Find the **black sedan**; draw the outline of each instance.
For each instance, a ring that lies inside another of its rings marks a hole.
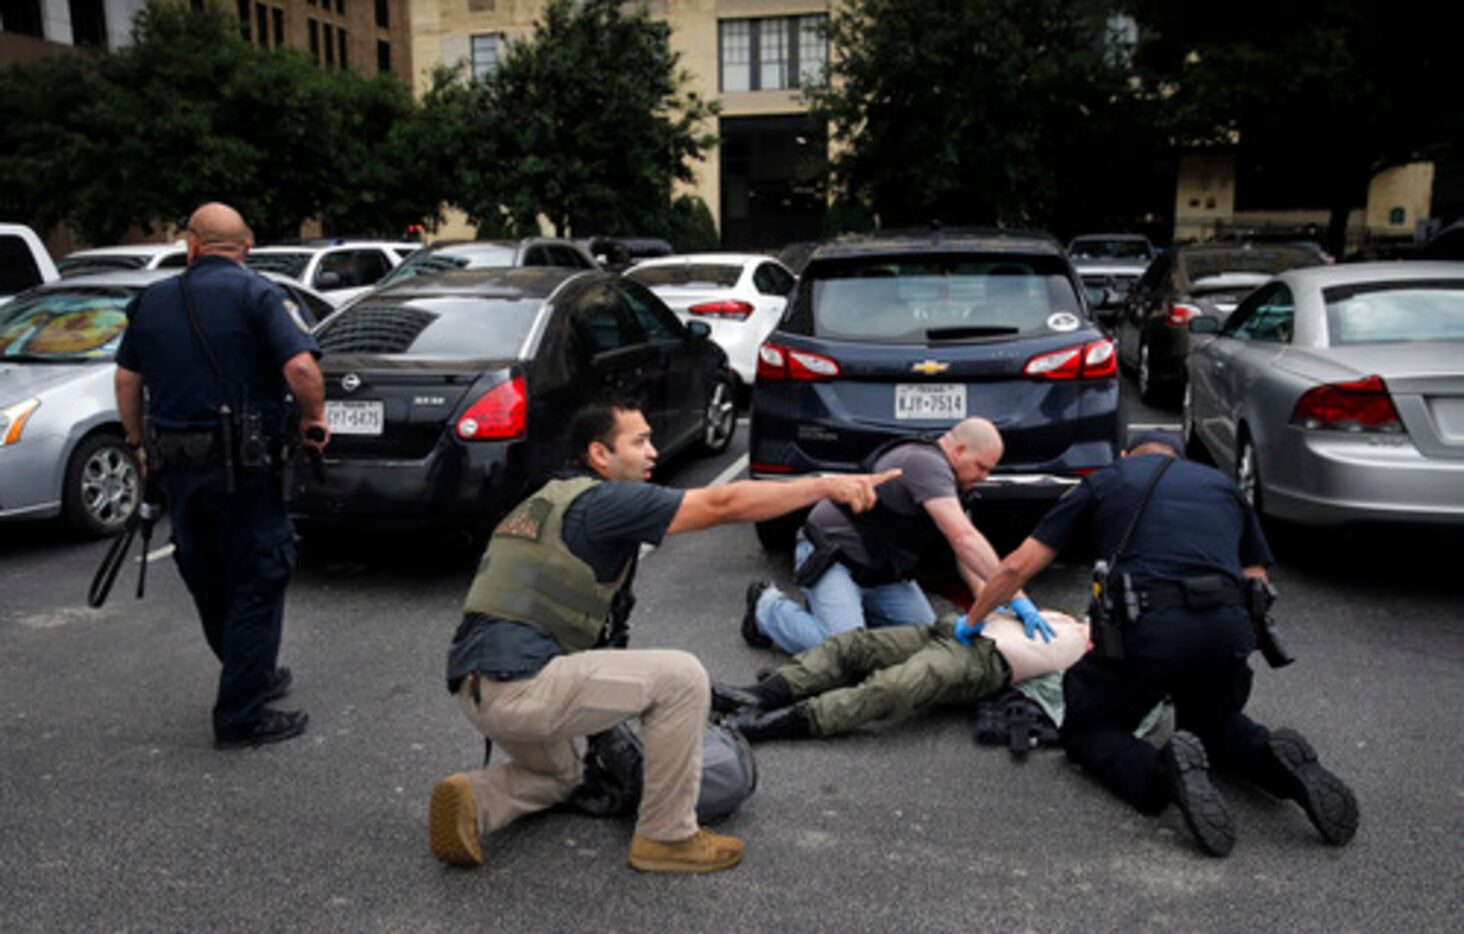
[[[455,272],[412,279],[383,288],[326,320],[318,330],[327,394],[326,408],[333,435],[326,452],[324,483],[307,470],[294,472],[291,512],[303,528],[448,529],[484,535],[511,505],[563,464],[568,451],[564,431],[575,408],[595,398],[628,398],[642,404],[662,460],[691,448],[716,453],[728,447],[735,427],[731,377],[725,354],[708,336],[706,325],[684,325],[647,289],[613,274],[560,268],[521,268]]]
[[[983,499],[1049,501],[1116,457],[1119,394],[1113,344],[1093,325],[1083,301],[1081,283],[1060,246],[1043,235],[990,234],[906,236],[822,246],[811,257],[781,322],[761,347],[751,402],[750,471],[756,477],[851,471],[877,446],[894,437],[938,433],[970,415],[989,418],[1002,433],[1006,452],[997,470],[978,489]],[[795,526],[789,520],[760,524],[759,536],[769,548],[785,545]]]

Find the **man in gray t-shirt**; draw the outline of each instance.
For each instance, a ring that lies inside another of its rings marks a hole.
[[[1000,435],[988,420],[968,417],[934,441],[913,440],[894,445],[876,458],[875,469],[900,468],[902,474],[878,488],[878,505],[867,513],[855,514],[826,499],[814,508],[800,533],[795,552],[797,578],[809,605],[807,609],[764,580],[749,586],[742,635],[755,647],[775,644],[791,653],[803,652],[834,634],[867,626],[932,624],[937,615],[913,577],[919,562],[930,549],[945,544],[953,550],[957,567],[974,596],[998,563],[998,555],[962,509],[958,495],[986,477],[1004,453]],[[1028,634],[1050,635],[1032,603],[1020,594],[1011,604],[1027,625]]]

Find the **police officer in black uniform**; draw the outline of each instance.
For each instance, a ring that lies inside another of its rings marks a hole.
[[[1246,578],[1265,580],[1272,556],[1253,509],[1230,479],[1213,469],[1184,459],[1180,439],[1159,430],[1138,435],[1120,462],[1090,476],[1052,508],[1026,541],[1005,559],[971,610],[971,619],[981,619],[1058,555],[1115,560],[1107,580],[1126,582],[1130,600],[1118,593],[1115,603],[1135,606],[1137,618],[1122,619],[1112,651],[1091,652],[1064,676],[1066,715],[1060,734],[1069,758],[1142,812],[1155,814],[1174,801],[1204,850],[1222,857],[1234,847],[1235,827],[1225,802],[1208,778],[1209,762],[1228,768],[1279,797],[1297,801],[1329,844],[1345,845],[1356,832],[1359,812],[1351,790],[1319,763],[1309,742],[1293,729],[1270,731],[1242,713],[1253,682],[1247,659],[1258,643],[1245,601]],[[1132,735],[1143,716],[1167,696],[1174,700],[1177,732],[1161,750]],[[1141,507],[1146,488],[1161,466],[1166,466]],[[1118,548],[1135,514],[1139,518],[1121,552]]]
[[[229,206],[212,202],[197,209],[187,223],[188,268],[183,275],[156,283],[141,292],[127,307],[129,324],[117,354],[116,397],[126,436],[147,469],[154,470],[169,506],[176,562],[198,608],[207,642],[223,666],[212,719],[217,747],[230,748],[286,740],[305,731],[307,714],[270,709],[266,704],[283,696],[291,683],[290,669],[277,666],[286,586],[297,562],[292,529],[283,500],[279,473],[285,458],[286,392],[292,393],[300,408],[299,431],[303,443],[320,451],[328,440],[322,378],[315,361],[320,350],[299,312],[276,285],[242,267],[253,238],[242,217]]]

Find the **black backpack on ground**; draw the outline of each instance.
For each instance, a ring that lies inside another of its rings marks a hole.
[[[595,816],[633,815],[641,799],[644,751],[638,721],[630,720],[587,738],[582,782],[566,803],[572,809]],[[704,730],[701,786],[696,808],[699,823],[707,824],[733,813],[755,790],[757,782],[756,762],[750,744],[737,732],[713,725]]]

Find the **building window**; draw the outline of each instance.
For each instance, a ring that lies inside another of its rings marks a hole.
[[[277,7],[272,9],[273,36],[275,47],[282,47],[285,45],[284,22],[284,13],[283,9]]]
[[[775,17],[756,19],[724,20],[719,23],[719,58],[722,92],[793,89],[805,84],[822,84],[827,57],[827,42],[824,33],[827,18],[824,14],[793,17]]]
[[[251,30],[250,26],[251,18],[251,4],[250,0],[238,0],[237,6],[240,25],[240,33],[242,38],[248,42],[251,38]]]
[[[204,0],[190,0],[190,7],[195,12],[202,12],[205,8]]]
[[[104,48],[107,44],[105,11],[102,0],[70,0],[69,6],[73,35],[73,42],[76,46]]]
[[[317,20],[310,18],[307,23],[308,33],[308,40],[309,50],[315,65],[318,67],[320,63],[319,34],[319,24]]]
[[[322,41],[326,68],[334,67],[335,62],[334,53],[335,49],[333,29],[329,23],[322,24],[323,37]]]
[[[391,69],[391,54],[390,45],[388,41],[377,40],[377,65],[379,73],[390,73]]]
[[[346,68],[348,63],[347,40],[347,33],[346,29],[342,27],[337,29],[338,51],[338,60],[341,68]]]
[[[345,15],[345,0],[336,0],[336,7],[337,13],[343,16]]]
[[[1389,225],[1400,226],[1406,224],[1407,213],[1406,209],[1402,207],[1394,207],[1389,211],[1388,220]]]
[[[753,87],[751,79],[751,34],[755,20],[730,20],[720,22],[721,89],[725,92],[750,91]]]
[[[262,4],[255,4],[256,36],[259,46],[267,48],[269,45],[269,24],[268,20],[269,14],[269,8]]]
[[[375,21],[377,26],[384,29],[390,27],[389,0],[376,0],[375,5]]]
[[[0,31],[31,36],[37,38],[44,38],[42,7],[40,0],[0,0]]]
[[[476,80],[485,80],[492,77],[497,71],[503,39],[502,34],[478,34],[471,37],[471,55],[472,77]]]

